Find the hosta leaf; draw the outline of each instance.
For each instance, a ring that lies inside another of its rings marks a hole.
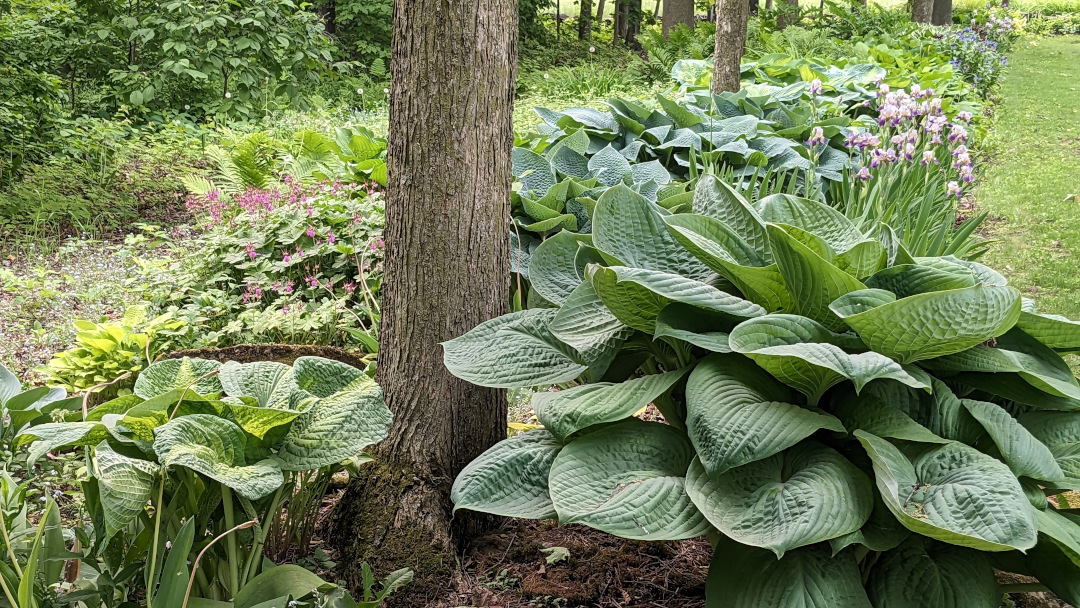
[[[128,457],[117,453],[106,442],[102,442],[94,450],[92,462],[93,476],[98,482],[100,503],[106,526],[106,538],[110,539],[143,512],[160,477],[160,466],[153,462]]]
[[[829,308],[830,303],[846,293],[864,289],[864,285],[852,276],[835,266],[793,235],[789,229],[777,225],[769,224],[767,230],[779,271],[793,299],[795,312],[820,323],[830,330],[840,329],[845,324]]]
[[[1035,516],[1040,534],[1058,546],[1075,567],[1080,567],[1080,517],[1070,514],[1062,514],[1050,509],[1036,511]]]
[[[257,500],[270,494],[283,484],[284,480],[281,469],[269,458],[248,466],[245,460],[246,435],[237,425],[215,416],[204,414],[194,414],[176,418],[156,430],[153,448],[163,466],[181,466],[191,469],[225,485],[249,500]]]
[[[532,398],[532,406],[541,424],[560,440],[564,441],[575,432],[597,424],[617,421],[627,418],[648,405],[655,399],[669,390],[689,371],[689,367],[661,374],[651,374],[616,384],[603,382],[586,384],[559,391],[535,393]]]
[[[576,351],[579,360],[592,368],[594,376],[600,376],[620,349],[627,338],[633,333],[633,329],[623,323],[603,304],[592,285],[586,282],[578,285],[548,324],[548,328],[555,337]]]
[[[876,273],[864,281],[868,288],[879,289],[891,292],[899,299],[919,294],[968,288],[975,286],[975,278],[969,270],[951,263],[939,263],[937,264],[903,264],[887,268]]]
[[[733,325],[743,320],[764,314],[765,310],[755,304],[724,292],[708,284],[678,275],[651,270],[618,266],[605,268],[591,264],[586,271],[587,276],[601,300],[620,321],[631,327],[651,334],[654,330],[656,320],[662,309],[674,302],[686,304],[727,318]]]
[[[576,353],[552,334],[547,325],[554,317],[557,311],[548,309],[530,309],[505,315],[482,323],[462,336],[443,343],[444,351],[444,363],[449,371],[457,377],[482,386],[509,388],[536,386],[567,382],[578,377],[588,367],[574,358]]]
[[[919,391],[898,383],[872,383],[864,390],[864,395],[869,395],[893,406],[938,437],[963,443],[972,444],[979,439],[983,430],[952,391],[941,381],[931,377],[932,392]],[[927,438],[921,441],[934,443]]]
[[[1049,541],[1046,535],[1040,535],[1040,541],[1037,546],[1030,550],[1025,561],[1030,573],[1062,600],[1073,606],[1080,605],[1080,569],[1059,546]]]
[[[370,390],[376,387],[374,380],[360,370],[345,363],[321,357],[305,356],[297,358],[293,365],[293,380],[298,388],[318,397],[327,397],[344,390]]]
[[[147,400],[170,392],[177,389],[187,389],[190,394],[205,395],[222,392],[221,380],[215,375],[203,377],[219,369],[221,362],[185,357],[181,359],[165,359],[149,366],[139,374],[134,387],[134,393],[140,397]]]
[[[732,354],[710,355],[700,362],[688,380],[686,390],[687,414],[687,431],[704,469],[714,476],[739,466],[771,456],[795,444],[822,428],[840,432],[844,431],[838,420],[822,412],[817,412],[791,404],[792,392],[744,357]]]
[[[502,441],[486,451],[466,466],[455,480],[451,493],[454,510],[467,509],[509,517],[537,519],[552,519],[557,516],[548,491],[548,480],[551,464],[564,445],[544,429],[535,429]]]
[[[771,314],[744,322],[732,331],[729,341],[732,350],[746,355],[783,382],[806,394],[812,403],[817,403],[824,392],[845,379],[852,380],[858,393],[869,382],[876,379],[891,379],[915,388],[929,389],[929,384],[891,359],[875,352],[848,354],[840,345],[850,346],[850,341],[806,317],[782,314]]]
[[[722,316],[714,316],[688,305],[675,303],[665,307],[657,317],[653,334],[653,339],[669,338],[683,341],[712,352],[731,352],[728,342],[728,333],[719,329],[730,327],[730,323]]]
[[[904,363],[933,358],[960,352],[1003,334],[1015,324],[1020,311],[1020,296],[1018,291],[1010,287],[977,285],[969,288],[920,294],[896,300],[891,292],[871,288],[850,293],[832,303],[831,309],[853,329],[871,349]]]
[[[625,538],[644,540],[675,540],[699,536],[709,528],[708,523],[686,495],[684,477],[694,455],[692,447],[682,432],[672,426],[631,419],[608,426],[601,432],[589,433],[570,442],[556,457],[551,467],[549,482],[551,496],[561,524],[580,523]]]
[[[596,175],[599,183],[609,187],[622,183],[624,177],[631,174],[631,166],[628,160],[609,144],[590,158],[588,164],[588,169]]]
[[[702,175],[695,188],[692,207],[693,213],[717,220],[729,227],[768,263],[772,263],[772,256],[764,221],[755,209],[731,186],[711,175]]]
[[[516,179],[522,183],[522,189],[542,195],[557,182],[549,161],[545,158],[526,148],[514,147],[512,151],[512,173]]]
[[[771,552],[746,546],[722,537],[715,549],[706,584],[706,608],[872,608],[862,584],[859,568],[852,551],[848,551],[832,556],[827,545],[821,544],[792,551],[779,561]]]
[[[879,491],[890,510],[905,526],[914,532],[953,544],[986,551],[1026,550],[1034,546],[1036,539],[1034,515],[1021,486],[1006,465],[966,445],[954,443],[922,449],[912,460],[887,441],[862,431],[855,431],[856,435],[873,461]]]
[[[705,280],[713,273],[679,244],[667,230],[663,220],[664,210],[641,195],[621,184],[607,190],[598,200],[593,215],[593,243],[596,248],[627,266],[681,275],[690,279]]]
[[[820,237],[837,253],[846,252],[867,239],[844,214],[826,204],[785,194],[774,194],[763,198],[757,203],[756,207],[763,221],[768,223],[790,225]]]
[[[1064,475],[1054,456],[1048,447],[1037,439],[1004,409],[997,405],[989,402],[964,399],[962,403],[972,415],[985,429],[1000,452],[1003,460],[1017,477],[1024,476],[1037,480],[1052,481],[1062,480]]]
[[[874,391],[867,391],[861,395],[851,394],[844,398],[833,408],[833,412],[849,431],[860,429],[877,436],[882,437],[929,443],[948,443],[948,439],[940,437],[916,421],[904,411]]]
[[[898,548],[884,554],[871,571],[867,586],[872,603],[878,608],[998,608],[1001,604],[1001,595],[993,570],[985,554],[974,550],[938,542],[914,534]]]
[[[1080,480],[1080,412],[1036,412],[1022,414],[1018,420],[1030,433],[1050,450],[1065,476],[1073,480]]]
[[[260,407],[269,407],[283,400],[287,401],[289,392],[295,385],[290,376],[291,367],[281,363],[264,361],[241,364],[234,361],[229,361],[220,367],[218,376],[225,392],[231,397],[240,397],[245,396],[255,398]]]
[[[577,255],[580,247],[591,245],[591,237],[587,235],[580,235],[565,231],[559,233],[540,244],[532,255],[529,265],[529,277],[533,287],[547,300],[558,305],[563,305],[575,288],[583,281],[585,263],[579,263]]]
[[[298,410],[258,407],[244,404],[226,403],[225,407],[228,413],[227,417],[238,425],[246,432],[260,439],[276,444],[287,429],[285,427],[304,413]]]
[[[1071,352],[1080,349],[1080,322],[1070,320],[1058,315],[1047,315],[1022,312],[1017,322],[1016,326],[1048,347],[1062,351]]]
[[[720,532],[741,543],[771,550],[780,558],[789,550],[838,537],[859,530],[870,516],[873,505],[873,486],[866,475],[832,448],[812,441],[801,443],[783,452],[711,477],[696,460],[687,474],[687,492],[704,515]]]
[[[277,458],[283,470],[303,471],[316,469],[343,461],[360,453],[363,449],[380,441],[387,436],[393,417],[383,399],[381,390],[377,386],[372,390],[346,390],[317,401],[298,418],[293,423],[278,448]]]
[[[873,551],[883,552],[888,551],[898,546],[910,535],[910,531],[901,525],[888,509],[878,492],[874,491],[874,504],[870,517],[860,529],[850,533],[828,540],[834,555],[839,554],[845,548],[855,544],[859,544]]]
[[[17,446],[32,442],[27,455],[27,464],[32,465],[47,453],[62,447],[72,447],[98,444],[108,436],[108,428],[100,422],[74,422],[70,423],[48,423],[35,426],[28,429],[22,434],[17,437]]]

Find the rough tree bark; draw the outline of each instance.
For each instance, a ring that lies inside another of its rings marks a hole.
[[[921,23],[930,23],[933,11],[934,0],[912,0],[912,14],[911,18],[912,22]]]
[[[953,11],[952,0],[933,0],[933,4],[931,20],[933,25],[942,26],[952,25],[953,19]]]
[[[679,24],[684,24],[693,29],[695,13],[694,0],[666,0],[663,8],[662,21],[662,32],[665,37],[668,37],[671,31]]]
[[[580,7],[578,19],[578,36],[580,40],[586,40],[591,38],[592,14],[592,0],[580,0]]]
[[[749,6],[748,0],[717,0],[716,11],[716,31],[714,53],[714,68],[711,88],[714,93],[729,91],[738,91],[741,87],[740,73],[741,61],[745,49]]]
[[[618,42],[626,37],[627,29],[627,20],[630,0],[614,0],[613,25],[613,46],[617,46]]]
[[[395,0],[393,12],[392,73],[385,238],[386,247],[378,375],[395,422],[387,439],[376,448],[376,458],[350,486],[335,510],[332,534],[346,568],[341,572],[352,589],[361,582],[361,562],[368,561],[380,575],[408,565],[419,576],[452,573],[458,541],[483,527],[484,520],[461,513],[451,521],[450,487],[457,473],[481,452],[506,436],[507,399],[504,391],[478,387],[449,375],[443,364],[441,342],[459,336],[481,322],[507,312],[509,288],[509,207],[511,178],[512,114],[517,52],[517,0]]]
[[[596,21],[601,27],[604,22],[604,18],[605,0],[598,0],[596,16]]]

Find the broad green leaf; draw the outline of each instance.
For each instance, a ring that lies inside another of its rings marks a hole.
[[[282,471],[270,458],[250,465],[245,460],[246,435],[237,425],[225,420],[208,414],[194,414],[176,418],[156,430],[153,448],[163,467],[181,466],[191,469],[225,485],[249,500],[257,500],[270,494],[284,483]]]
[[[47,453],[62,447],[72,447],[92,445],[98,444],[108,436],[107,426],[99,422],[73,422],[71,423],[48,423],[32,427],[17,437],[16,445],[23,445],[32,442],[27,455],[27,464],[32,465]]]
[[[578,263],[578,253],[582,246],[591,245],[591,236],[564,231],[546,240],[537,247],[529,262],[529,277],[533,288],[547,300],[560,306],[564,304],[574,290],[584,279],[584,263]]]
[[[260,407],[278,406],[281,401],[287,401],[289,393],[296,384],[290,376],[291,367],[282,363],[263,361],[241,364],[231,360],[220,367],[218,377],[226,394],[232,397],[254,397]]]
[[[933,358],[961,352],[1005,333],[1016,323],[1020,310],[1020,294],[1012,287],[977,285],[967,288],[919,294],[897,300],[892,292],[876,289],[869,289],[852,292],[832,303],[831,308],[871,349],[904,363]]]
[[[898,383],[888,382],[874,382],[867,386],[863,394],[874,397],[879,401],[886,403],[899,410],[916,423],[927,429],[936,437],[968,444],[973,444],[982,436],[983,430],[948,386],[936,378],[930,377],[932,391],[928,394],[924,391],[919,391]],[[896,438],[934,443],[929,436],[915,440],[913,435]],[[907,429],[913,433],[918,433],[913,429]]]
[[[788,550],[821,542],[859,530],[868,519],[873,507],[873,487],[869,478],[835,450],[817,442],[807,441],[762,460],[755,461],[711,477],[699,462],[692,464],[687,475],[687,492],[708,520],[723,534],[741,543],[771,550],[781,559]]]
[[[165,359],[149,366],[139,374],[134,387],[134,393],[140,397],[147,400],[180,389],[199,395],[206,395],[222,392],[220,379],[215,375],[209,375],[218,370],[222,363],[216,361],[184,357],[180,359]]]
[[[672,426],[631,419],[608,426],[601,432],[589,433],[570,442],[556,457],[551,467],[549,482],[551,497],[561,524],[579,523],[625,538],[644,540],[676,540],[699,536],[709,528],[709,524],[687,496],[684,477],[694,455],[692,447],[682,432]]]
[[[341,391],[350,390],[369,391],[376,387],[375,382],[362,371],[345,363],[321,357],[310,356],[298,357],[293,364],[292,380],[299,389],[306,391],[317,397],[323,398],[331,396]]]
[[[702,175],[695,187],[692,208],[694,214],[708,217],[718,221],[734,230],[766,263],[772,263],[772,255],[764,221],[755,208],[748,203],[733,187],[712,175]]]
[[[867,586],[868,593],[874,606],[885,608],[998,608],[1001,604],[1002,596],[989,561],[984,553],[970,549],[942,543],[913,534],[899,547],[882,555],[871,571]]]
[[[1040,535],[1040,542],[1028,552],[1025,562],[1031,574],[1062,600],[1073,606],[1080,605],[1080,569],[1059,546],[1051,542],[1046,535]]]
[[[143,512],[161,478],[161,466],[153,462],[127,457],[114,451],[105,441],[94,447],[92,462],[93,477],[98,481],[100,503],[106,527],[106,538],[110,539]]]
[[[553,336],[576,351],[578,360],[592,368],[594,377],[601,375],[628,337],[633,333],[633,329],[623,323],[606,307],[597,294],[591,283],[585,282],[577,286],[548,324],[548,328]]]
[[[829,540],[834,555],[838,554],[847,547],[857,544],[861,545],[872,551],[883,552],[891,550],[898,546],[910,535],[910,531],[901,525],[888,509],[881,497],[879,492],[874,491],[874,505],[870,516],[866,523],[858,530]]]
[[[914,532],[953,544],[986,551],[1027,550],[1036,544],[1036,534],[1034,515],[1021,486],[1006,465],[964,444],[956,443],[923,448],[911,459],[887,441],[862,431],[854,433],[873,461],[878,488],[887,506],[904,525]]]
[[[671,389],[691,368],[687,367],[678,370],[660,374],[651,374],[618,383],[599,382],[582,385],[559,391],[533,393],[532,406],[540,423],[558,439],[564,441],[576,432],[594,425],[622,420],[631,416]]]
[[[311,594],[312,590],[317,589],[325,585],[326,581],[301,566],[293,564],[286,564],[267,569],[252,579],[237,592],[232,604],[233,608],[253,608],[265,602],[285,596],[300,598]]]
[[[806,409],[792,403],[793,393],[746,358],[735,354],[715,354],[702,360],[688,379],[686,389],[687,431],[703,468],[714,476],[748,463],[769,457],[797,443],[821,429],[844,432],[838,420],[823,412]]]
[[[765,310],[755,304],[724,292],[708,284],[681,276],[647,269],[616,266],[607,268],[591,264],[586,271],[587,276],[600,299],[619,320],[630,327],[650,334],[654,332],[657,317],[664,308],[675,301],[728,318],[733,325],[743,320],[764,314]]]
[[[1080,480],[1080,412],[1047,412],[1036,411],[1023,414],[1018,418],[1021,425],[1049,449],[1065,476],[1073,480]]]
[[[1053,481],[1063,480],[1064,475],[1053,454],[1048,447],[1037,439],[1004,409],[998,405],[983,401],[964,399],[962,403],[972,415],[985,429],[1001,454],[1003,460],[1017,477],[1025,476],[1036,480]]]
[[[1040,534],[1058,546],[1075,567],[1080,567],[1080,516],[1068,514],[1059,513],[1051,509],[1035,511],[1035,516]]]
[[[532,151],[522,147],[514,147],[512,151],[512,175],[523,184],[522,189],[542,195],[557,182],[555,176],[548,160]]]
[[[875,352],[849,354],[840,346],[852,346],[848,337],[838,335],[806,317],[782,314],[772,314],[745,321],[731,332],[729,343],[733,351],[746,355],[777,378],[807,395],[811,403],[817,403],[826,390],[846,379],[854,383],[856,391],[860,392],[867,383],[876,379],[891,379],[915,388],[929,389],[929,384],[891,359]]]
[[[779,271],[794,301],[795,312],[820,323],[832,331],[843,327],[843,322],[828,306],[839,297],[865,287],[862,283],[824,258],[815,250],[793,236],[792,228],[769,224],[767,230]]]
[[[343,461],[360,453],[363,449],[380,441],[386,437],[391,426],[393,417],[384,400],[380,389],[376,386],[374,390],[346,390],[317,401],[294,421],[277,449],[276,458],[283,470],[300,471],[313,470]]]
[[[945,263],[941,264],[903,264],[890,267],[876,273],[864,281],[867,287],[891,292],[899,299],[926,293],[968,288],[975,286],[975,278],[969,270],[954,264]]]
[[[722,537],[715,548],[706,583],[706,608],[872,608],[862,584],[859,567],[851,550],[832,556],[827,545],[821,544],[792,551],[779,560],[769,551],[746,546]]]
[[[609,145],[595,154],[589,159],[588,168],[596,176],[599,183],[611,187],[623,182],[624,177],[631,174],[631,166],[627,159],[609,144]]]
[[[834,252],[841,253],[847,252],[867,239],[844,214],[830,206],[819,202],[786,194],[774,194],[762,198],[755,206],[763,221],[767,223],[789,225],[810,233],[823,239]]]
[[[673,303],[662,309],[656,320],[653,335],[654,340],[665,338],[680,340],[712,352],[731,352],[728,342],[728,332],[719,330],[729,327],[730,323],[723,316],[715,316],[685,304]]]
[[[226,403],[227,417],[238,425],[246,432],[262,440],[277,443],[285,431],[285,427],[291,423],[305,412],[299,410],[281,409],[262,407],[256,407],[244,404]]]
[[[544,429],[535,429],[499,442],[467,465],[454,482],[451,494],[454,510],[467,509],[509,517],[536,519],[553,519],[557,516],[548,491],[548,479],[552,462],[563,447],[562,443]]]
[[[8,400],[22,392],[22,383],[17,377],[4,366],[0,364],[0,406],[6,406]]]
[[[1047,315],[1022,312],[1016,324],[1017,327],[1045,345],[1056,350],[1070,352],[1080,349],[1080,322],[1070,320],[1058,315]]]
[[[911,416],[875,391],[867,391],[860,395],[851,394],[843,398],[833,408],[833,413],[849,431],[862,430],[879,437],[891,438],[928,443],[948,443],[948,439],[940,437],[914,420]]]
[[[530,309],[505,315],[482,323],[462,336],[443,343],[445,365],[452,374],[467,381],[483,386],[511,388],[547,385],[572,381],[588,368],[578,360],[576,352],[553,335],[546,325],[554,318],[557,311],[548,309]]]

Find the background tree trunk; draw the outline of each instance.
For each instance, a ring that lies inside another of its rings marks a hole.
[[[933,0],[933,4],[931,20],[933,25],[944,26],[951,25],[953,21],[953,13],[952,0]]]
[[[482,528],[486,520],[460,513],[451,521],[449,490],[458,471],[487,448],[506,437],[507,403],[505,391],[478,387],[450,375],[443,366],[441,342],[459,336],[481,322],[507,312],[509,295],[509,208],[511,177],[512,115],[517,49],[517,0],[395,0],[393,13],[392,72],[385,241],[386,247],[378,375],[395,423],[361,478],[353,482],[336,508],[332,535],[341,553],[345,580],[354,590],[361,581],[360,563],[367,560],[379,575],[407,565],[418,574],[452,573],[458,540]]]
[[[933,11],[934,0],[912,0],[912,14],[911,21],[918,23],[930,23]]]
[[[777,25],[778,29],[782,30],[788,26],[799,22],[798,12],[799,10],[799,0],[781,0],[782,8],[786,11],[778,16]]]
[[[596,21],[598,25],[602,27],[604,22],[604,18],[605,0],[598,0],[596,16]]]
[[[749,4],[748,0],[718,0],[716,7],[716,31],[714,53],[714,68],[711,88],[714,93],[741,90],[740,74],[741,60],[745,50]]]
[[[627,28],[627,18],[629,7],[629,0],[615,0],[613,18],[613,46],[617,46],[618,42],[626,36]]]
[[[592,0],[580,0],[580,7],[578,21],[578,35],[580,40],[586,40],[591,38],[592,14]]]
[[[642,8],[642,0],[623,0],[624,12],[624,21],[625,32],[623,37],[625,45],[630,48],[637,50],[641,50],[641,46],[638,41],[637,38],[640,33],[644,14]]]
[[[675,28],[678,24],[684,24],[692,28],[694,27],[694,19],[695,13],[694,0],[665,0],[665,4],[662,16],[662,31],[664,36],[668,37],[671,30]]]

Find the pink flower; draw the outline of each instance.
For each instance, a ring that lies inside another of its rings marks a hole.
[[[316,234],[315,230],[313,227],[309,226],[305,234],[309,237],[314,238]]]
[[[330,232],[327,233],[328,239],[329,244],[334,244],[336,240],[335,236]]]
[[[812,128],[811,135],[807,143],[808,146],[812,146],[824,144],[826,140],[824,135],[823,130],[820,126],[816,126]]]
[[[811,81],[809,89],[809,93],[812,95],[820,95],[822,92],[822,83],[820,79],[815,78]]]

